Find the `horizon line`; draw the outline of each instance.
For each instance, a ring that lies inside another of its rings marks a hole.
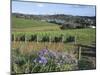
[[[81,16],[92,17],[96,17],[96,15],[91,16],[87,15],[76,15],[68,14],[60,13],[62,14],[57,13],[53,14],[36,14],[32,13],[34,14],[30,13],[25,13],[17,12],[13,12],[10,14],[18,14],[31,15],[63,15],[76,16]]]

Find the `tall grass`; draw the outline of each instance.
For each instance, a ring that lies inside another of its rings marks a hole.
[[[31,51],[31,53],[22,53],[19,48],[15,49],[12,49],[12,74],[14,74],[19,73],[17,74],[24,73],[33,73],[48,72],[62,71],[77,70],[77,60],[74,56],[74,55],[69,54],[66,52],[67,53],[62,52],[52,51],[47,49],[43,49],[38,51]]]

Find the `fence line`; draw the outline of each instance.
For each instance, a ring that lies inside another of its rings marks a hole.
[[[90,56],[95,57],[96,55],[96,47],[85,45],[79,44],[75,45],[78,46],[78,60],[80,60],[82,56]],[[82,50],[82,48],[85,48],[85,50]],[[87,48],[89,49],[86,49]],[[84,53],[84,51],[85,51],[85,52]]]

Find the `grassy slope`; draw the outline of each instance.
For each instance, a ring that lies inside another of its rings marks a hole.
[[[60,29],[58,25],[50,23],[40,21],[34,20],[25,19],[19,18],[15,18],[13,15],[12,20],[12,30],[15,31],[25,32],[26,30],[26,32],[35,31],[41,31],[46,30],[44,31],[51,30],[59,30]]]

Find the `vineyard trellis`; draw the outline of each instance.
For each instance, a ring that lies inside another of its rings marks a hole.
[[[34,41],[38,43],[39,42],[51,42],[49,43],[54,42],[64,42],[62,43],[71,42],[76,42],[75,38],[76,40],[75,36],[70,36],[72,35],[65,36],[62,34],[61,34],[57,36],[53,35],[54,36],[50,35],[46,35],[48,34],[44,35],[32,34],[31,35],[23,34],[19,34],[15,35],[17,34],[12,34],[12,41],[26,41],[24,42],[30,41]]]

